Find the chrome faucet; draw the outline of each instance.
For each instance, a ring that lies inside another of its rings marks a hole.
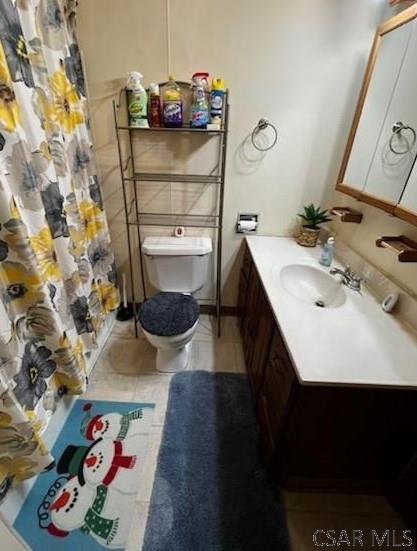
[[[357,274],[353,272],[349,266],[347,266],[344,271],[338,268],[331,268],[329,274],[334,275],[339,274],[341,277],[341,282],[348,287],[353,290],[360,292],[361,288],[361,284],[365,280]]]

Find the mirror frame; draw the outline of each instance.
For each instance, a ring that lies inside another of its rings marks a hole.
[[[371,81],[382,39],[384,35],[417,18],[417,4],[415,4],[386,21],[379,26],[376,32],[373,42],[357,103],[353,121],[348,138],[337,180],[336,189],[338,191],[351,196],[360,201],[364,202],[417,226],[417,211],[413,211],[400,206],[400,203],[394,203],[383,198],[350,186],[343,181],[356,134]]]

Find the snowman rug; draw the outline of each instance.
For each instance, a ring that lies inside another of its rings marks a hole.
[[[136,495],[141,483],[155,404],[135,404],[123,402],[92,401],[77,400],[74,405],[57,439],[52,451],[57,463],[53,469],[38,476],[21,509],[14,526],[33,551],[64,550],[124,549],[131,525]]]

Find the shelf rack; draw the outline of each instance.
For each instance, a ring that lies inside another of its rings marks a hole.
[[[353,223],[361,223],[363,217],[362,213],[354,210],[349,207],[342,207],[336,206],[331,209],[330,213],[338,217],[342,222]]]
[[[146,301],[147,296],[142,249],[141,227],[145,226],[164,227],[168,228],[178,226],[193,228],[212,228],[217,234],[217,244],[215,258],[215,296],[207,301],[215,304],[218,337],[221,333],[221,290],[222,238],[225,176],[229,112],[229,93],[227,89],[225,95],[222,127],[218,129],[198,129],[187,126],[179,128],[138,128],[120,123],[120,115],[124,97],[126,106],[125,117],[128,122],[126,89],[121,89],[118,101],[113,100],[113,110],[123,196],[128,248],[131,289],[135,326],[135,335],[138,336],[137,296],[134,280],[134,266],[131,231],[136,228],[139,251],[139,258],[143,297]],[[190,136],[197,135],[218,138],[216,165],[217,169],[216,174],[189,174],[144,172],[137,169],[134,152],[133,136],[140,138],[148,134],[160,135],[162,140],[165,135],[185,134]],[[144,211],[139,203],[139,193],[138,188],[142,182],[192,183],[218,185],[215,213],[209,214],[149,212]],[[121,141],[123,134],[127,134],[129,152],[126,159],[123,154]],[[189,89],[189,84],[184,82],[177,82],[184,89]],[[133,198],[129,200],[128,195],[133,182]],[[160,83],[161,88],[168,83]]]
[[[398,257],[399,262],[417,262],[417,242],[414,241],[405,236],[402,235],[398,236],[385,236],[381,237],[376,240],[376,247],[387,248],[393,251]]]

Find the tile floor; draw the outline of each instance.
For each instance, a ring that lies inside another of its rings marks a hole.
[[[148,475],[137,496],[133,523],[127,546],[127,551],[140,550],[142,545],[165,414],[171,375],[155,372],[155,350],[142,335],[138,339],[134,338],[133,326],[128,322],[116,322],[110,338],[102,352],[90,377],[90,384],[85,398],[145,402],[155,402],[156,408],[150,439],[150,448],[146,459]],[[401,543],[403,525],[385,499],[379,497],[306,494],[284,492],[283,496],[293,551],[310,551],[318,548],[313,541],[313,533],[317,530],[335,530],[337,537],[344,529],[352,545],[339,545],[338,549],[352,547],[353,530],[363,530],[363,545],[355,544],[362,549],[376,549],[371,543],[372,528],[380,535],[387,529],[396,531],[396,541]],[[215,321],[208,316],[202,316],[193,343],[192,360],[189,369],[201,369],[213,371],[244,372],[245,367],[237,320],[233,317],[224,317],[223,322],[223,333],[221,338],[215,338]],[[318,540],[319,545],[331,540]]]

